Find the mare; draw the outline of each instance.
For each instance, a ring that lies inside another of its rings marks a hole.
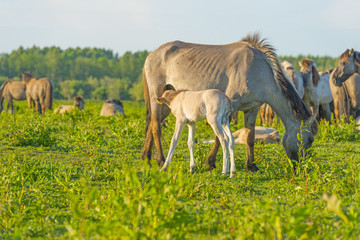
[[[304,149],[308,149],[312,144],[317,128],[317,123],[291,83],[285,76],[281,68],[273,47],[257,34],[251,34],[240,41],[225,45],[209,45],[189,43],[178,41],[171,42],[164,44],[148,55],[143,70],[144,95],[147,110],[144,147],[142,154],[143,159],[147,158],[150,165],[152,150],[154,143],[157,150],[157,163],[161,166],[164,162],[164,158],[161,141],[161,121],[169,115],[170,109],[165,105],[161,105],[155,100],[163,94],[165,85],[169,85],[174,89],[180,90],[182,89],[196,91],[210,89],[217,89],[225,93],[232,101],[234,111],[244,111],[244,123],[246,131],[247,147],[247,169],[253,171],[259,170],[254,161],[254,149],[255,123],[259,107],[264,103],[268,103],[280,117],[285,127],[285,132],[282,142],[287,154],[290,159],[298,160],[299,142],[297,135],[302,130]],[[220,145],[217,137],[211,151],[207,158],[205,163],[209,164],[210,169],[215,167],[216,154]]]
[[[58,113],[63,114],[66,112],[70,112],[76,109],[79,109],[84,110],[85,102],[83,98],[79,96],[76,96],[74,99],[74,105],[62,105],[56,108],[54,112],[54,113]]]
[[[223,168],[222,173],[225,174],[229,173],[229,155],[230,153],[231,169],[230,177],[234,176],[236,172],[234,158],[234,140],[229,127],[229,119],[232,112],[232,107],[230,99],[222,92],[216,89],[209,89],[200,91],[166,90],[161,97],[157,98],[157,102],[161,104],[165,104],[170,108],[172,113],[176,118],[175,130],[171,142],[168,155],[164,164],[161,170],[166,171],[171,161],[176,146],[184,125],[188,125],[189,130],[188,139],[188,145],[190,153],[190,172],[193,174],[195,170],[196,166],[194,158],[194,139],[196,122],[202,120],[206,119],[210,125],[221,144],[223,152]]]
[[[9,111],[9,107],[12,114],[14,111],[13,100],[17,100],[19,101],[26,100],[25,86],[23,82],[20,81],[8,80],[1,86],[0,91],[0,113],[2,112],[3,108],[3,100],[6,99],[8,103],[7,106],[7,111]]]
[[[102,107],[101,111],[100,116],[114,116],[117,114],[119,114],[125,116],[124,109],[123,105],[121,101],[117,99],[109,99],[107,100],[106,100]]]
[[[26,100],[27,98],[29,108],[31,108],[31,101],[34,101],[36,110],[38,113],[44,115],[45,113],[45,108],[52,109],[53,87],[53,85],[51,81],[46,78],[36,79],[32,74],[28,72],[24,72],[23,74],[22,72],[22,80],[26,88]]]

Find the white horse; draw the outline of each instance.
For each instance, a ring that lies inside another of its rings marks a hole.
[[[333,99],[329,83],[330,74],[323,74],[321,77],[317,70],[314,62],[308,58],[304,58],[299,63],[301,67],[301,72],[303,76],[304,82],[304,90],[305,88],[304,97],[304,102],[312,107],[313,114],[317,116],[319,109],[319,105],[322,105],[326,113],[326,119],[330,122],[331,116],[330,103]]]
[[[292,63],[286,60],[282,61],[281,65],[284,72],[288,77],[291,82],[292,82],[300,97],[301,98],[305,97],[304,96],[304,83],[303,79],[302,74],[295,70],[295,69]]]
[[[236,171],[234,159],[234,140],[229,127],[229,120],[232,110],[231,102],[221,90],[212,89],[200,91],[166,90],[161,97],[157,98],[157,102],[161,104],[166,104],[176,118],[176,122],[174,134],[171,140],[170,148],[164,165],[161,170],[166,171],[171,161],[176,146],[182,130],[185,124],[188,125],[189,130],[188,141],[188,145],[190,153],[190,172],[193,174],[195,170],[196,166],[194,158],[194,138],[196,122],[201,120],[206,119],[214,131],[220,142],[223,150],[223,168],[222,173],[225,174],[229,173],[229,153],[230,155],[231,166],[230,177],[235,175]]]

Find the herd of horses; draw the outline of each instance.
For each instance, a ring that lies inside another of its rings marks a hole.
[[[37,79],[29,72],[24,72],[22,75],[22,81],[8,80],[0,87],[0,114],[3,110],[3,100],[6,99],[8,104],[7,107],[7,111],[14,112],[13,100],[19,100],[17,101],[27,100],[29,108],[35,107],[37,113],[44,115],[46,109],[52,109],[53,93],[54,85],[49,79],[45,78]],[[103,105],[99,116],[110,116],[121,115],[125,116],[123,104],[119,99],[107,99]],[[80,96],[75,96],[73,105],[62,105],[56,108],[53,112],[62,114],[78,109],[84,110],[85,106],[85,100]]]
[[[233,112],[243,111],[246,143],[247,149],[247,170],[254,171],[259,170],[254,161],[254,149],[255,123],[260,107],[264,104],[269,105],[266,111],[278,114],[285,127],[285,133],[282,140],[287,155],[290,159],[298,161],[301,154],[305,158],[317,132],[318,126],[316,118],[320,109],[325,112],[324,117],[330,121],[331,111],[331,105],[333,105],[335,118],[339,119],[342,114],[359,118],[360,77],[360,53],[353,50],[347,50],[340,56],[336,68],[326,73],[319,73],[313,61],[304,58],[300,63],[300,73],[295,71],[291,63],[287,62],[280,63],[273,47],[257,34],[250,34],[240,41],[225,45],[209,45],[188,43],[179,41],[170,42],[162,45],[148,56],[145,62],[143,70],[144,95],[147,110],[144,146],[142,152],[142,159],[147,159],[150,165],[154,144],[157,151],[157,162],[159,166],[167,166],[172,154],[170,151],[165,163],[161,139],[161,123],[173,110],[171,104],[162,104],[156,100],[168,91],[188,91],[193,92],[216,89],[224,93],[231,100]],[[211,169],[215,168],[216,155],[221,141],[219,135],[215,130],[215,139],[214,144],[204,163]],[[177,115],[182,116],[192,133],[193,126],[197,119],[190,119],[184,108],[176,107]],[[202,108],[194,108],[192,114],[197,114],[206,108],[206,102],[201,98]],[[300,141],[297,135],[301,136],[303,149],[299,152]],[[179,131],[176,124],[175,139]],[[191,105],[195,105],[194,101],[187,101]],[[192,144],[190,140],[189,148],[191,153]]]
[[[229,152],[231,163],[231,174],[235,174],[235,166],[233,162],[233,151],[234,143],[229,127],[229,117],[238,111],[244,111],[244,137],[247,148],[247,170],[252,171],[260,170],[254,161],[255,123],[260,108],[261,122],[272,121],[276,113],[285,127],[282,143],[288,157],[297,161],[301,153],[305,158],[318,130],[317,117],[322,117],[330,121],[332,110],[336,119],[345,114],[348,122],[350,116],[360,120],[360,53],[351,49],[342,54],[335,69],[319,74],[313,61],[306,58],[300,62],[301,72],[297,72],[291,62],[285,61],[280,63],[272,46],[256,33],[248,35],[240,41],[224,45],[214,45],[196,44],[177,41],[166,43],[148,55],[144,64],[143,73],[144,96],[146,108],[146,116],[145,139],[141,157],[150,163],[154,146],[157,151],[157,163],[165,171],[171,160],[178,139],[184,124],[189,126],[190,171],[194,172],[195,164],[193,155],[195,124],[197,120],[206,118],[215,132],[215,142],[205,162],[210,170],[216,167],[215,162],[218,149],[221,143],[223,150],[223,173],[229,173]],[[39,114],[44,114],[46,109],[52,109],[53,91],[54,87],[51,81],[45,78],[37,79],[30,73],[22,73],[22,81],[7,80],[0,88],[0,114],[3,109],[3,98],[7,99],[9,107],[13,113],[13,100],[27,100],[29,108],[34,107]],[[165,162],[161,140],[161,124],[171,112],[177,117],[176,127],[168,157]],[[123,104],[118,100],[110,99],[105,102],[101,111],[101,116],[111,116],[117,113],[124,114]],[[54,111],[61,113],[77,108],[84,109],[85,101],[80,97],[75,97],[74,106],[60,106]],[[303,152],[299,153],[298,134],[302,139]]]

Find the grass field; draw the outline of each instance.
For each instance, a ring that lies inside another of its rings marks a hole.
[[[221,174],[221,152],[218,153],[217,168],[210,175],[203,166],[204,159],[210,150],[211,145],[195,144],[195,158],[198,168],[194,175],[189,174],[189,152],[187,148],[187,129],[183,132],[168,172],[160,172],[154,160],[150,169],[140,158],[144,138],[145,110],[143,103],[124,102],[126,117],[99,117],[102,101],[86,101],[86,113],[76,112],[62,116],[47,112],[45,117],[39,116],[27,108],[25,102],[16,102],[16,116],[4,112],[0,116],[0,239],[360,239],[360,142],[360,133],[356,131],[354,123],[336,125],[320,124],[319,134],[314,140],[312,157],[299,163],[298,174],[294,174],[282,146],[255,144],[256,161],[260,171],[252,174],[245,170],[245,145],[235,145],[235,156],[237,175],[233,179]],[[197,126],[195,139],[199,142],[213,138],[212,129],[201,121]],[[163,144],[166,155],[174,127],[174,117],[171,116],[163,133]],[[243,127],[242,117],[237,126],[231,125],[233,131]],[[276,126],[282,136],[284,132],[283,126]],[[55,101],[55,107],[66,102]]]

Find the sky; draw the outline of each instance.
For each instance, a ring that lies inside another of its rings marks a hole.
[[[225,44],[238,41],[250,33],[260,32],[262,37],[267,39],[276,50],[277,54],[281,56],[287,55],[296,56],[300,54],[306,55],[339,57],[347,48],[360,49],[360,0],[303,0],[299,1],[285,0],[183,0],[179,1],[165,0],[0,0],[0,53],[8,53],[22,46],[26,48],[34,46],[43,47],[57,46],[63,49],[81,47],[90,47],[105,48],[121,55],[128,51],[134,52],[143,50],[152,51],[162,44],[174,40],[207,44]]]

